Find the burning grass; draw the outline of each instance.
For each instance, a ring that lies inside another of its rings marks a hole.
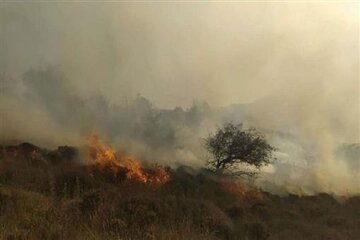
[[[163,184],[170,180],[170,175],[166,169],[162,167],[158,167],[151,169],[147,170],[141,167],[140,161],[131,156],[118,156],[115,150],[108,146],[104,145],[96,135],[91,135],[89,139],[89,148],[90,156],[94,163],[90,165],[89,169],[93,172],[109,172],[115,175],[123,175],[124,179],[138,181],[143,183],[158,184]]]
[[[77,159],[77,149],[65,146],[52,150],[43,149],[30,144],[22,144],[15,146],[0,147],[0,239],[165,239],[184,239],[269,240],[286,239],[301,240],[306,239],[313,240],[324,239],[345,240],[360,239],[360,197],[350,196],[339,202],[334,196],[327,194],[308,196],[289,195],[282,197],[264,192],[257,188],[246,186],[241,183],[217,178],[208,173],[183,167],[171,171],[161,167],[150,169],[144,168],[135,158],[118,154],[111,148],[105,145],[97,137],[92,137],[87,150],[92,161],[85,166]]]

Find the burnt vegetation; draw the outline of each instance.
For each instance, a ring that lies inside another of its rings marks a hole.
[[[89,171],[89,167],[81,164],[77,148],[66,146],[51,150],[44,149],[28,143],[17,145],[0,147],[0,239],[241,239],[261,240],[270,239],[357,239],[360,235],[360,198],[355,196],[349,197],[338,197],[324,193],[312,196],[285,195],[280,197],[240,183],[236,181],[218,177],[207,170],[196,171],[189,167],[180,167],[175,170],[169,168],[170,180],[162,184],[149,184],[126,178],[126,174],[115,176],[111,170],[94,172]]]

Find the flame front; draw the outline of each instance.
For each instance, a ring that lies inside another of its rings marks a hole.
[[[115,174],[121,171],[125,171],[126,179],[134,180],[145,183],[150,183],[161,184],[167,182],[170,178],[169,174],[164,168],[160,167],[150,170],[146,170],[142,168],[139,161],[130,156],[123,156],[119,157],[113,149],[107,146],[103,145],[99,139],[96,135],[91,135],[89,139],[90,155],[95,161],[94,167],[101,171],[105,169],[109,169]]]

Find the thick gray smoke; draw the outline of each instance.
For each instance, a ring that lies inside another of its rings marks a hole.
[[[266,179],[275,184],[290,186],[301,191],[360,192],[360,171],[356,164],[359,160],[356,150],[360,140],[359,29],[359,7],[357,3],[203,3],[174,4],[160,3],[145,4],[115,3],[2,3],[0,5],[0,111],[1,115],[0,138],[1,142],[28,141],[49,146],[60,144],[82,144],[88,135],[95,132],[115,145],[122,145],[128,151],[148,160],[155,158],[170,164],[189,164],[200,166],[204,163],[201,139],[223,121],[244,122],[265,131],[271,141],[278,149],[279,163],[269,168]]]
[[[1,111],[6,113],[3,120],[2,141],[25,140],[51,147],[63,143],[79,145],[85,144],[90,134],[96,134],[113,144],[122,146],[124,150],[137,155],[143,159],[148,160],[155,159],[159,162],[171,165],[187,163],[193,165],[199,164],[198,158],[193,154],[201,152],[201,130],[211,116],[211,108],[205,103],[195,103],[189,108],[185,109],[178,107],[172,110],[158,109],[154,107],[150,101],[140,95],[133,100],[122,104],[110,104],[106,96],[95,94],[83,99],[74,92],[70,82],[56,68],[49,68],[42,70],[30,70],[23,75],[22,80],[24,91],[20,92],[5,91],[1,98],[8,102],[2,106]],[[40,112],[40,116],[33,113]],[[19,121],[12,122],[13,118]]]

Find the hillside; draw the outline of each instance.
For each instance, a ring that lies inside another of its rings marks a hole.
[[[229,179],[221,179],[204,170],[200,171],[184,166],[177,169],[161,168],[157,166],[137,169],[147,177],[156,176],[156,169],[163,169],[167,175],[160,181],[143,180],[129,172],[134,171],[127,166],[121,166],[114,171],[114,165],[99,166],[96,162],[84,165],[78,153],[83,150],[65,146],[52,150],[44,149],[28,143],[17,145],[0,147],[0,239],[245,239],[251,240],[302,239],[360,239],[360,196],[335,196],[324,193],[313,195],[301,196],[289,194],[281,197]]]

